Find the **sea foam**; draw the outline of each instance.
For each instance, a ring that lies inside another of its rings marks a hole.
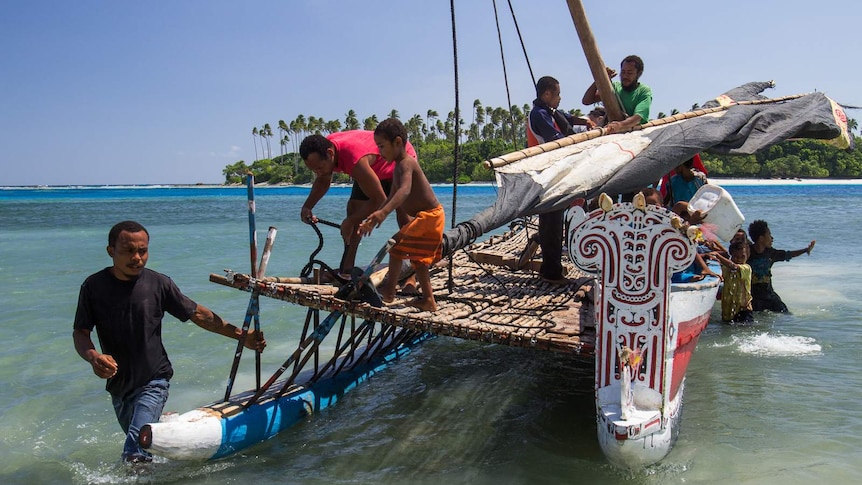
[[[743,353],[764,356],[796,356],[821,355],[821,347],[814,339],[810,337],[786,335],[778,335],[766,333],[736,336],[733,337],[733,346]]]

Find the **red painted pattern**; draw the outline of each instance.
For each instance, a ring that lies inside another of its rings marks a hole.
[[[671,382],[670,397],[671,400],[675,399],[686,373],[687,368],[700,335],[707,325],[709,321],[709,312],[706,313],[696,318],[679,324],[679,332],[677,338],[677,348],[674,354],[673,370]]]

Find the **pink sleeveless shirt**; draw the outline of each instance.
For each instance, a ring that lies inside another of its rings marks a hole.
[[[342,172],[352,176],[353,169],[360,158],[370,154],[375,155],[376,159],[371,165],[372,171],[377,175],[379,180],[392,180],[395,162],[387,162],[380,154],[374,140],[373,131],[361,130],[351,130],[332,133],[325,137],[335,145],[337,157],[337,163],[333,170],[337,172]],[[416,154],[412,145],[408,141],[405,148],[409,156],[416,158]]]

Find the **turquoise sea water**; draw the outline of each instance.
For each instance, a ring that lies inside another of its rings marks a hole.
[[[620,473],[605,463],[596,441],[591,369],[574,365],[563,356],[444,338],[432,340],[325,411],[277,437],[230,458],[210,463],[160,462],[147,475],[132,475],[118,460],[123,437],[102,384],[72,349],[71,329],[79,285],[86,276],[110,264],[105,248],[108,228],[121,219],[137,219],[151,232],[149,267],[170,275],[188,295],[234,322],[242,323],[249,295],[208,282],[208,275],[230,268],[246,272],[249,266],[246,188],[154,187],[0,189],[0,446],[0,478],[7,483],[631,483],[850,483],[862,479],[862,390],[858,354],[862,346],[862,279],[857,237],[862,226],[862,185],[802,185],[791,183],[772,186],[727,186],[747,220],[767,219],[779,249],[800,249],[816,238],[814,253],[774,267],[775,286],[793,312],[789,315],[760,315],[753,327],[737,328],[720,324],[718,306],[689,367],[681,436],[668,458],[651,469]],[[222,397],[234,349],[233,342],[168,317],[163,330],[175,371],[167,410],[183,412]],[[256,189],[259,246],[270,224],[279,230],[268,274],[296,275],[318,243],[317,235],[297,218],[308,188],[269,187]],[[282,302],[263,299],[260,319],[270,344],[263,356],[263,370],[275,370],[295,344],[305,311]],[[458,187],[457,220],[463,220],[493,202],[493,187]],[[349,188],[333,188],[315,211],[319,217],[340,223]],[[389,220],[361,246],[357,262],[367,261],[396,226]],[[321,227],[326,244],[319,258],[336,265],[342,249],[336,229]],[[253,387],[253,364],[244,361],[235,390]],[[451,209],[452,187],[437,187],[442,204]]]

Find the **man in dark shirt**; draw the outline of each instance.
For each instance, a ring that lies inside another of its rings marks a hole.
[[[527,126],[527,134],[528,146],[533,146],[596,127],[591,120],[574,117],[558,109],[561,99],[561,91],[559,82],[551,76],[543,76],[536,84],[537,97],[533,102],[533,107],[530,111]],[[564,209],[539,214],[538,242],[542,250],[542,263],[539,274],[547,281],[561,283],[566,281],[561,261],[562,253],[562,238]],[[522,260],[530,259],[536,248],[534,240],[526,250]]]
[[[161,339],[162,318],[166,312],[183,321],[191,320],[200,327],[215,333],[238,339],[243,335],[241,330],[225,321],[206,307],[197,304],[182,293],[169,277],[145,268],[148,258],[149,234],[143,226],[133,221],[124,221],[115,225],[109,232],[107,251],[114,264],[88,277],[81,286],[74,324],[73,337],[75,349],[82,358],[89,362],[96,376],[107,380],[106,389],[110,394],[117,418],[126,436],[122,457],[127,462],[151,461],[152,456],[138,445],[139,428],[147,423],[157,422],[168,397],[169,381],[174,373]],[[250,330],[244,342],[246,348],[262,351],[266,345],[263,335]],[[95,327],[102,352],[96,350],[90,335]]]

